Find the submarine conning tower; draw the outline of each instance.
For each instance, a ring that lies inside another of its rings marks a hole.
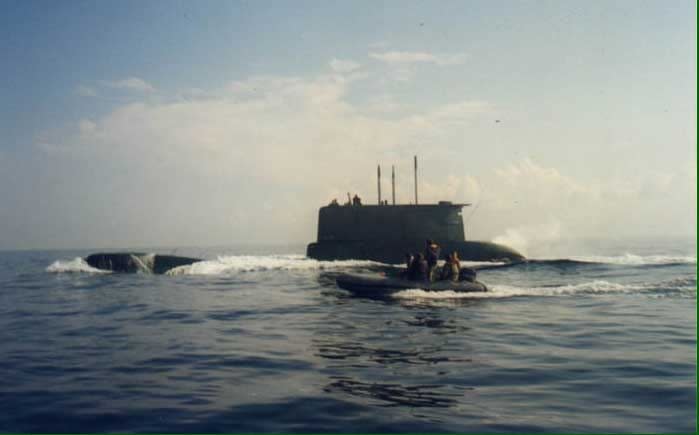
[[[417,155],[414,159],[415,177],[414,204],[397,205],[395,198],[395,171],[392,169],[392,205],[381,199],[381,168],[377,167],[377,179],[378,201],[377,205],[363,205],[356,194],[353,200],[348,192],[348,202],[341,206],[335,199],[327,206],[321,207],[319,211],[317,241],[307,246],[307,257],[322,260],[362,259],[394,264],[403,263],[405,253],[423,252],[427,238],[441,245],[443,254],[457,251],[461,260],[472,261],[524,261],[524,256],[509,247],[489,242],[465,240],[462,209],[470,204],[457,204],[442,200],[436,204],[418,204]]]
[[[336,241],[352,242],[370,240],[379,240],[396,242],[406,240],[417,240],[424,244],[426,239],[433,239],[443,241],[465,241],[461,209],[471,204],[454,204],[443,200],[437,204],[411,205],[371,205],[349,206],[332,205],[320,208],[319,214],[317,242]]]
[[[436,241],[442,248],[442,254],[454,251],[458,252],[461,259],[468,261],[522,261],[524,256],[509,247],[489,242],[465,240],[462,208],[470,204],[453,204],[447,201],[442,201],[437,204],[401,205],[331,205],[320,208],[318,222],[318,241],[308,245],[307,256],[319,260],[363,259],[398,265],[403,262],[405,253],[423,252],[427,238]]]

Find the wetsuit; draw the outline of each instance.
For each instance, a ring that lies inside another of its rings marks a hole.
[[[423,259],[415,260],[415,269],[414,267],[415,274],[413,279],[420,281],[428,281],[430,276],[430,271],[429,266],[427,261]]]
[[[441,249],[438,245],[433,243],[426,248],[425,254],[425,258],[427,262],[428,268],[428,277],[432,280],[432,276],[437,264],[439,257],[440,259]]]

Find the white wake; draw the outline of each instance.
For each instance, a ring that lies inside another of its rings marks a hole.
[[[488,292],[459,292],[451,290],[439,291],[427,291],[419,289],[409,289],[394,293],[393,297],[402,299],[490,299],[520,297],[547,297],[571,295],[635,294],[646,293],[660,295],[676,292],[682,292],[696,296],[696,280],[681,278],[655,283],[623,284],[600,280],[562,286],[544,287],[522,287],[507,285],[488,285]]]
[[[111,273],[111,271],[99,269],[92,267],[81,257],[77,257],[73,259],[64,261],[60,260],[55,261],[45,269],[47,272],[56,273]]]
[[[646,255],[644,256],[627,253],[619,256],[575,256],[571,257],[571,260],[622,265],[654,265],[677,264],[696,264],[696,257],[692,256],[672,255]]]
[[[292,271],[341,269],[377,266],[382,266],[382,263],[365,260],[349,260],[321,261],[308,258],[303,255],[274,255],[268,256],[236,255],[234,256],[221,256],[214,260],[208,260],[174,268],[165,273],[169,275],[215,275],[236,272],[251,272],[275,270]]]

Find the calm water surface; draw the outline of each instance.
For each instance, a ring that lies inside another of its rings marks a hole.
[[[321,263],[302,257],[303,248],[189,249],[177,254],[202,256],[210,260],[172,275],[92,273],[78,258],[89,252],[0,252],[0,432],[656,432],[695,432],[696,422],[696,249],[693,242],[592,244],[565,254],[532,264],[481,270],[478,277],[493,290],[484,296],[409,290],[381,300],[354,297],[334,285],[335,274],[348,271],[377,272],[384,267],[361,261]]]

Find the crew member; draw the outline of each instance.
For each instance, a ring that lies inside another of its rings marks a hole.
[[[428,268],[428,276],[431,282],[435,280],[436,276],[433,276],[435,270],[437,265],[438,259],[440,258],[441,248],[432,240],[428,239],[426,241],[425,258],[427,262]]]
[[[424,254],[418,252],[415,256],[411,264],[409,271],[409,279],[417,281],[427,281],[429,278],[429,270],[427,262],[425,259]]]
[[[460,271],[460,260],[457,251],[453,251],[451,255],[452,261],[454,261],[459,269]]]
[[[460,266],[457,252],[453,252],[453,253],[447,256],[445,263],[442,269],[441,278],[443,280],[458,282],[459,280],[459,272]]]
[[[412,254],[408,253],[406,253],[404,259],[405,257],[405,261],[406,269],[400,273],[400,277],[404,279],[410,279],[410,273],[414,258]]]

